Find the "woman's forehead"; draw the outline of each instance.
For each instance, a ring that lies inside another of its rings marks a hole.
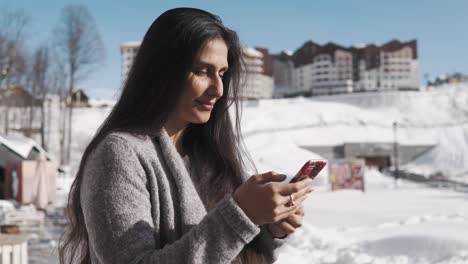
[[[228,53],[228,48],[224,40],[220,38],[216,38],[206,42],[202,47],[198,53],[195,59],[195,64],[199,64],[215,66],[213,67],[217,68],[228,68],[228,59],[227,61]]]

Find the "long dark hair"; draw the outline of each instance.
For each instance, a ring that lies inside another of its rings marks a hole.
[[[105,136],[112,132],[123,131],[138,135],[155,136],[158,130],[162,129],[175,107],[184,87],[190,70],[197,54],[210,39],[222,38],[228,47],[228,61],[229,69],[223,76],[224,95],[217,102],[212,111],[209,121],[204,124],[191,124],[184,132],[183,145],[194,165],[196,165],[195,171],[201,171],[206,167],[210,168],[210,178],[211,190],[215,191],[209,200],[215,202],[222,198],[226,188],[216,188],[220,186],[228,186],[232,191],[244,181],[246,165],[241,141],[239,96],[242,65],[241,47],[237,34],[224,26],[220,18],[208,12],[192,8],[177,8],[166,11],[155,20],[145,35],[116,105],[96,133],[84,152],[76,177],[72,185],[68,199],[67,214],[70,222],[60,240],[59,249],[60,263],[91,263],[88,245],[89,242],[80,201],[80,187],[83,177],[83,171],[87,158]],[[235,261],[239,263],[257,263],[266,262],[266,252],[262,252],[260,240],[256,239],[244,248]],[[234,110],[234,120],[229,116],[228,108]]]

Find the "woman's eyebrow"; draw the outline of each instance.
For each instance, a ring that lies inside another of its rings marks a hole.
[[[211,70],[216,69],[216,66],[213,64],[207,62],[199,61],[195,61],[194,65],[197,67],[205,67],[211,69]],[[228,70],[228,66],[225,66],[220,69],[222,71],[226,71]]]

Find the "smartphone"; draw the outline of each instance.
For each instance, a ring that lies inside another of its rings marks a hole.
[[[290,183],[293,183],[302,180],[307,177],[314,179],[325,166],[326,166],[327,162],[326,160],[309,160],[305,162],[305,163],[296,175],[290,181]]]

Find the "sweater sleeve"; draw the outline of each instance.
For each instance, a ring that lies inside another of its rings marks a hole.
[[[282,247],[288,240],[290,236],[290,235],[285,236],[287,237],[281,238],[277,238],[272,235],[268,229],[266,225],[261,225],[261,231],[259,235],[259,239],[263,241],[263,246],[264,244],[266,248],[266,252],[270,252],[268,253],[272,254],[268,256],[271,261],[271,262],[275,262],[277,260],[280,247]]]
[[[155,238],[159,231],[154,225],[151,210],[150,194],[147,187],[147,176],[138,156],[135,151],[126,140],[117,136],[108,136],[95,150],[86,163],[84,177],[81,187],[81,204],[89,240],[89,247],[98,263],[153,263],[228,263],[236,257],[246,244],[259,234],[260,230],[245,214],[238,206],[230,195],[221,200],[198,224],[194,226],[178,240],[171,244],[163,245],[157,245]]]

